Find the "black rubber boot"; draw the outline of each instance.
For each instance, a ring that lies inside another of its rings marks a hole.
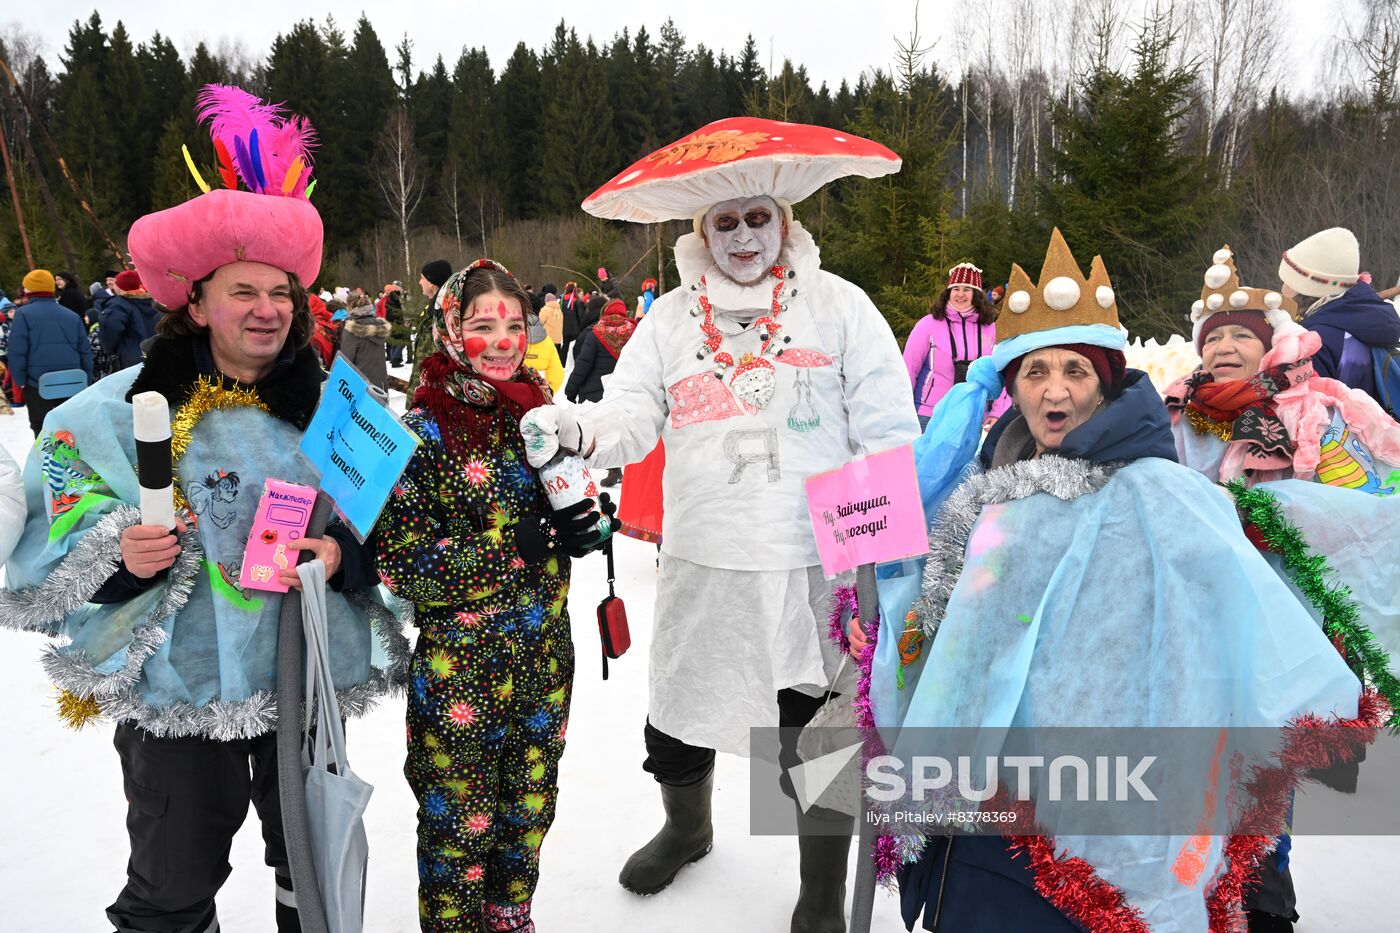
[[[655,894],[668,886],[683,867],[704,857],[712,847],[711,801],[713,786],[713,769],[704,779],[688,785],[660,785],[666,821],[656,836],[627,860],[619,876],[619,883],[629,891],[641,895]]]
[[[791,933],[846,933],[845,911],[846,879],[854,820],[827,811],[817,811],[820,815],[798,815],[801,888],[791,922]]]

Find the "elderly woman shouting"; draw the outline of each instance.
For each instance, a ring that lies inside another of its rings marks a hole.
[[[1115,295],[1099,258],[1086,279],[1056,230],[1038,284],[1014,266],[997,345],[940,404],[914,451],[930,527],[931,551],[922,574],[891,577],[881,582],[881,630],[873,654],[870,702],[880,737],[903,760],[929,753],[926,729],[970,728],[988,755],[1006,757],[1012,746],[1051,759],[1060,754],[1052,727],[1120,728],[1286,726],[1303,713],[1351,720],[1374,710],[1359,701],[1361,686],[1319,628],[1242,533],[1231,503],[1197,473],[1177,465],[1166,411],[1146,375],[1125,369]],[[919,821],[930,833],[887,837],[876,848],[895,854],[881,865],[898,876],[906,925],[951,930],[1204,930],[1239,911],[1239,884],[1253,871],[1266,837],[1255,834],[1253,850],[1229,835],[1233,822],[1197,829],[1184,807],[1164,828],[1099,835],[1052,820],[1063,811],[1042,780],[1012,807],[1014,823],[979,822],[979,833],[946,835],[948,822]],[[1226,801],[1231,779],[1218,770],[1174,766],[1173,780]],[[985,406],[1006,385],[1013,402],[974,458]],[[1253,663],[1261,655],[1288,666],[1290,678],[1271,677]],[[987,814],[1000,806],[968,799],[960,807]]]

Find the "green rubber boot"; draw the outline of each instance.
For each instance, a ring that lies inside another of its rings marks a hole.
[[[852,838],[853,820],[847,818],[827,819],[798,816],[801,890],[791,919],[791,933],[846,933],[845,908],[848,859]]]
[[[640,895],[655,894],[668,886],[683,867],[704,857],[712,847],[711,801],[713,786],[713,769],[702,781],[687,785],[660,784],[666,822],[656,836],[629,858],[620,873],[619,882],[627,890]]]

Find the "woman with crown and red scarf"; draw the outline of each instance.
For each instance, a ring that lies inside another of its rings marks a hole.
[[[1368,393],[1314,372],[1314,360],[1322,348],[1322,337],[1294,322],[1294,300],[1277,290],[1241,286],[1233,252],[1228,245],[1215,252],[1206,271],[1201,296],[1192,307],[1194,345],[1203,360],[1197,368],[1168,387],[1165,393],[1179,460],[1217,483],[1236,483],[1248,531],[1285,579],[1291,558],[1325,559],[1327,576],[1347,588],[1359,621],[1375,636],[1378,648],[1393,657],[1400,653],[1400,600],[1392,557],[1400,540],[1400,427]],[[1252,932],[1289,931],[1298,915],[1290,868],[1292,840],[1285,834],[1264,864],[1247,900]],[[1338,762],[1315,775],[1337,791],[1356,792],[1360,762]],[[1356,670],[1373,681],[1354,652],[1347,656]],[[1249,516],[1272,514],[1272,520],[1257,521]]]
[[[841,656],[824,634],[833,585],[822,574],[806,504],[804,478],[842,466],[855,456],[909,443],[918,431],[899,348],[884,318],[859,288],[821,269],[817,246],[792,213],[792,205],[841,175],[876,177],[897,171],[900,159],[882,145],[828,128],[737,117],[715,123],[637,162],[583,203],[596,216],[644,222],[688,218],[695,228],[674,247],[682,286],[655,300],[621,355],[600,403],[584,412],[540,408],[521,420],[532,462],[546,462],[558,448],[581,452],[592,466],[618,467],[640,460],[665,439],[664,514],[643,765],[658,781],[666,819],[662,830],[624,864],[619,883],[636,894],[654,894],[711,849],[710,809],[715,751],[749,755],[752,727],[787,727],[777,756],[785,769],[795,764],[795,735],[833,691],[850,695],[855,685],[849,671],[837,682]],[[799,816],[801,887],[791,926],[797,932],[844,930],[843,902],[852,821],[814,811]]]
[[[419,919],[422,930],[534,933],[530,902],[538,882],[540,847],[553,819],[575,663],[566,604],[571,557],[581,557],[599,543],[592,498],[552,511],[537,472],[527,462],[518,420],[552,403],[544,377],[523,363],[528,344],[529,295],[504,266],[483,258],[448,278],[432,308],[434,352],[423,359],[421,384],[404,421],[422,440],[376,526],[374,539],[379,577],[389,590],[414,604],[419,635],[410,665],[407,776],[418,802]]]

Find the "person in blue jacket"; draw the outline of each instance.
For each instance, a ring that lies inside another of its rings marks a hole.
[[[90,381],[93,373],[91,348],[81,319],[55,301],[55,276],[47,270],[35,269],[23,278],[23,287],[29,300],[16,314],[11,326],[8,342],[8,361],[14,384],[23,388],[30,426],[36,436],[40,433],[44,418],[63,399],[42,399],[39,392],[39,381],[45,374],[72,369],[82,369]]]
[[[98,333],[100,343],[105,352],[117,356],[117,369],[123,369],[140,363],[144,357],[142,345],[154,336],[159,315],[150,296],[143,287],[138,272],[126,269],[115,277],[115,294],[104,302]]]
[[[1283,292],[1287,297],[1304,296],[1317,300],[1308,308],[1304,300],[1298,303],[1306,309],[1301,324],[1322,337],[1322,347],[1312,360],[1315,374],[1334,379],[1366,392],[1384,404],[1378,389],[1372,350],[1400,347],[1400,317],[1394,305],[1380,297],[1360,268],[1358,241],[1351,231],[1337,226],[1314,234],[1283,253],[1279,269]]]

